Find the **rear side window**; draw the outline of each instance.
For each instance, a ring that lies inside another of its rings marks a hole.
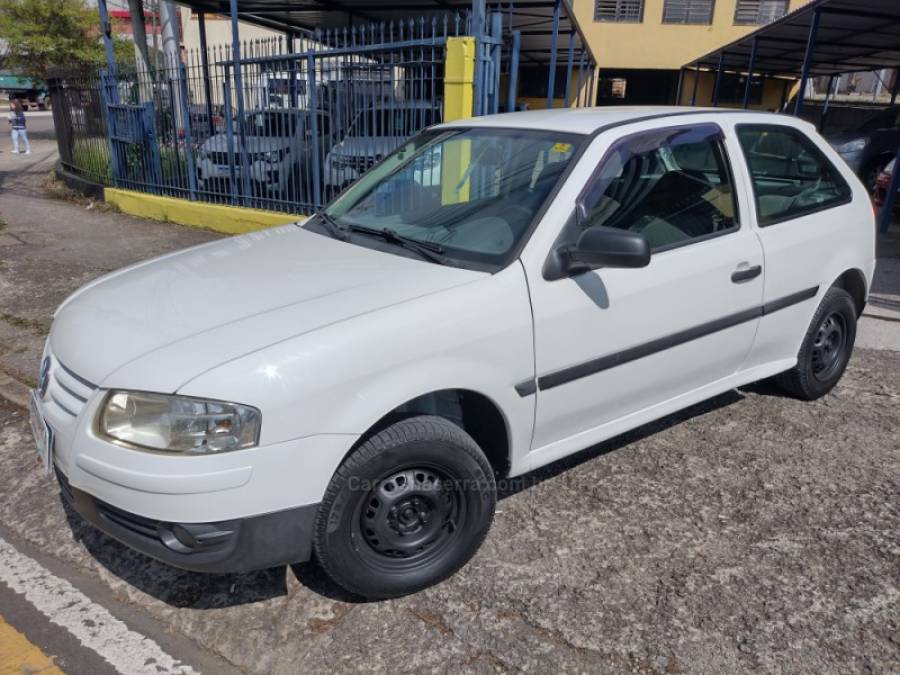
[[[796,129],[773,125],[738,125],[737,133],[751,173],[759,225],[766,226],[849,202],[852,194],[851,189],[839,172],[812,141]]]
[[[730,169],[723,149],[721,130],[711,123],[692,126],[667,128],[631,135],[616,142],[605,155],[598,170],[580,198],[580,207],[586,217],[582,219],[584,227],[604,226],[625,229],[643,234],[655,252],[737,230],[737,210]]]

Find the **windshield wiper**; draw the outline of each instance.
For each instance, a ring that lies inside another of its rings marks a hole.
[[[325,225],[332,237],[346,242],[349,238],[349,228],[345,225],[340,223],[324,211],[318,213],[320,221]]]
[[[423,258],[444,265],[451,265],[447,257],[443,255],[444,251],[443,247],[436,243],[424,241],[404,236],[389,228],[378,229],[355,225],[350,225],[350,231],[379,237],[388,242],[399,245],[418,254]]]

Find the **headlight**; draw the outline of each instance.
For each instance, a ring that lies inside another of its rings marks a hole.
[[[98,424],[100,433],[116,441],[151,450],[197,454],[219,453],[258,445],[261,420],[260,412],[252,407],[231,403],[179,396],[127,391],[112,391],[107,397],[101,411]]]
[[[861,151],[866,147],[868,140],[864,138],[860,138],[836,146],[835,149],[839,154],[848,154]]]

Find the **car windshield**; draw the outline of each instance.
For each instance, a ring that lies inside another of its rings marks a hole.
[[[395,137],[406,138],[435,123],[434,114],[430,107],[410,107],[398,106],[394,108],[373,108],[359,112],[349,130],[349,137]]]
[[[386,229],[406,237],[439,245],[445,255],[458,261],[491,266],[504,264],[515,249],[582,142],[583,136],[549,131],[472,128],[424,133],[409,141],[360,180],[326,210],[326,216],[345,227],[357,226],[382,231]]]
[[[250,136],[279,138],[292,136],[297,125],[297,116],[292,114],[279,112],[258,112],[250,115],[246,118],[244,128],[245,133]]]

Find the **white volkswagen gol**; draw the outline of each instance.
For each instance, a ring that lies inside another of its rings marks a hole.
[[[65,499],[86,519],[113,537],[159,560],[191,570],[239,571],[315,558],[341,586],[367,597],[390,597],[422,589],[457,571],[477,551],[493,519],[497,478],[515,476],[739,385],[773,376],[793,395],[812,400],[831,390],[846,367],[874,268],[873,211],[863,186],[812,126],[789,117],[718,110],[614,109],[513,113],[435,127],[408,141],[316,217],[298,224],[207,244],[133,266],[97,280],[67,299],[55,316],[34,399],[34,425],[47,466],[54,467]]]

